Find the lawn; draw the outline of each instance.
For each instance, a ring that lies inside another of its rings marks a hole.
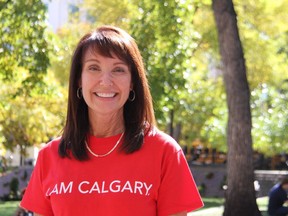
[[[19,201],[8,201],[6,202],[0,201],[0,215],[3,216],[13,216],[15,213],[19,204]]]

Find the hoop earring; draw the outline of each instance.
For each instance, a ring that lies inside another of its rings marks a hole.
[[[129,101],[131,101],[131,102],[135,100],[136,94],[134,90],[132,89],[129,94],[129,98],[128,96]]]
[[[77,90],[76,94],[78,99],[82,99],[83,95],[82,94],[82,89],[80,86]]]

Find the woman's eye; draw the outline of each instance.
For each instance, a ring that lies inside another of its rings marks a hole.
[[[88,69],[91,71],[99,71],[101,69],[99,67],[95,66],[90,66]]]
[[[114,69],[114,72],[125,72],[125,69],[120,67],[118,67]]]

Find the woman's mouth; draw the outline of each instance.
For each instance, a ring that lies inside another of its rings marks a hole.
[[[104,98],[112,98],[116,96],[116,93],[96,93],[95,92],[96,96]]]

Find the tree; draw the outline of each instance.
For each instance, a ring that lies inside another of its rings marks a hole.
[[[137,4],[134,3],[138,1],[139,0],[116,0],[112,1],[108,0],[84,0],[82,5],[85,10],[87,13],[87,18],[90,23],[94,25],[106,24],[107,25],[115,25],[123,28],[127,30],[129,29],[129,23],[133,17],[137,16],[138,12]]]
[[[209,78],[206,74],[207,72],[198,68],[187,77],[187,92],[180,94],[180,102],[175,120],[177,122],[182,122],[181,136],[180,143],[189,146],[195,139],[199,139],[206,147],[215,148],[220,151],[226,151],[225,139],[226,139],[225,122],[227,114],[227,109],[225,106],[225,102],[226,98],[223,89],[223,81],[219,78]]]
[[[287,47],[288,39],[287,35],[288,29],[286,22],[288,18],[287,10],[288,4],[287,0],[271,1],[267,0],[261,1],[248,1],[234,0],[234,6],[238,16],[237,18],[240,35],[244,51],[247,76],[251,91],[254,95],[251,99],[253,118],[253,128],[252,132],[253,138],[253,147],[262,153],[268,155],[286,150],[286,135],[287,127],[284,122],[284,118],[277,120],[281,114],[285,116],[284,111],[277,113],[278,107],[280,107],[279,101],[284,103],[281,107],[285,104],[283,96],[273,90],[282,85],[288,75]],[[213,11],[210,6],[212,1],[201,5],[196,14],[194,20],[194,28],[198,31],[201,36],[198,48],[193,57],[197,70],[204,65],[203,74],[207,73],[207,70],[212,71],[219,67],[218,44],[216,38],[216,29],[213,20]],[[268,90],[267,94],[270,98],[274,98],[273,103],[269,110],[270,113],[259,104],[263,96],[260,91],[264,90]],[[213,130],[216,126],[222,130],[224,129],[221,118],[217,118],[214,125],[207,123],[207,128],[210,129],[209,134],[214,136]],[[225,110],[223,105],[219,104],[222,114]],[[227,142],[222,142],[220,147],[225,148]],[[263,90],[261,86],[269,86]],[[219,77],[223,73],[217,73]],[[278,104],[278,106],[273,105]]]
[[[29,72],[23,82],[23,86],[17,90],[19,94],[28,93],[33,87],[43,85],[42,79],[47,70],[49,64],[48,53],[49,48],[47,38],[45,34],[46,24],[46,8],[44,4],[41,0],[8,0],[0,2],[0,29],[1,33],[0,44],[0,79],[4,80],[11,80],[18,71],[17,68],[19,67],[27,69]]]
[[[212,5],[216,22],[219,38],[220,53],[221,53],[223,65],[223,74],[227,97],[227,102],[229,114],[228,119],[227,141],[228,147],[228,162],[227,166],[228,180],[228,186],[225,203],[224,216],[256,216],[261,215],[256,202],[256,198],[253,181],[254,181],[253,156],[251,130],[252,125],[251,121],[250,100],[250,92],[246,74],[246,70],[245,61],[237,25],[236,14],[232,0],[213,0]]]
[[[52,75],[47,73],[49,62],[49,53],[53,48],[50,42],[51,35],[46,30],[46,8],[44,4],[41,0],[8,0],[0,2],[0,29],[1,33],[0,44],[0,126],[0,135],[1,145],[12,151],[20,147],[20,154],[25,156],[26,151],[26,147],[46,142],[53,136],[58,134],[63,124],[63,113],[67,107],[63,104],[65,96]]]
[[[246,58],[246,65],[248,77],[252,90],[263,83],[275,85],[276,86],[283,82],[283,77],[288,77],[287,62],[285,59],[285,47],[287,47],[287,34],[288,28],[286,22],[288,18],[287,10],[288,4],[287,0],[271,1],[267,0],[261,1],[246,1],[234,0],[235,4],[235,9],[239,15],[238,18],[238,24],[241,34],[241,39],[243,42],[244,51]],[[286,43],[285,40],[285,34],[286,36]]]
[[[186,76],[192,72],[191,63],[191,59],[193,52],[197,47],[197,34],[193,30],[193,18],[197,7],[191,6],[190,1],[176,1],[172,0],[166,1],[154,1],[147,0],[143,1],[139,1],[138,6],[140,13],[136,19],[132,20],[131,25],[131,34],[135,37],[143,56],[154,102],[156,116],[159,124],[163,127],[170,123],[169,132],[173,137],[173,128],[177,123],[181,123],[180,116],[184,106],[185,101],[183,97],[187,96],[187,81]]]
[[[27,147],[47,142],[54,136],[58,136],[64,123],[64,114],[66,110],[65,100],[66,96],[63,92],[54,78],[48,75],[45,76],[43,82],[49,84],[49,87],[43,88],[41,92],[34,90],[30,91],[30,95],[18,95],[12,98],[11,95],[15,95],[18,89],[22,84],[23,79],[20,79],[21,75],[26,73],[24,70],[19,69],[18,76],[14,77],[14,81],[9,83],[3,83],[0,87],[0,136],[3,140],[2,145],[7,149],[13,152],[18,149],[19,149],[20,156],[26,156]],[[19,163],[23,164],[23,159]]]
[[[268,156],[272,156],[278,153],[288,152],[288,134],[284,132],[288,127],[288,119],[284,117],[288,115],[288,110],[286,109],[288,100],[287,81],[285,81],[276,88],[272,85],[264,84],[260,85],[251,92],[252,98],[253,98],[251,103],[253,118],[254,149],[264,153]]]
[[[49,55],[49,57],[51,64],[49,68],[51,73],[54,73],[55,77],[59,82],[61,86],[68,86],[69,76],[69,71],[71,62],[71,58],[75,47],[78,42],[83,35],[83,32],[89,32],[92,28],[90,24],[85,23],[73,22],[68,23],[57,30],[56,35],[55,33],[51,39],[51,42],[54,46],[54,52]]]

